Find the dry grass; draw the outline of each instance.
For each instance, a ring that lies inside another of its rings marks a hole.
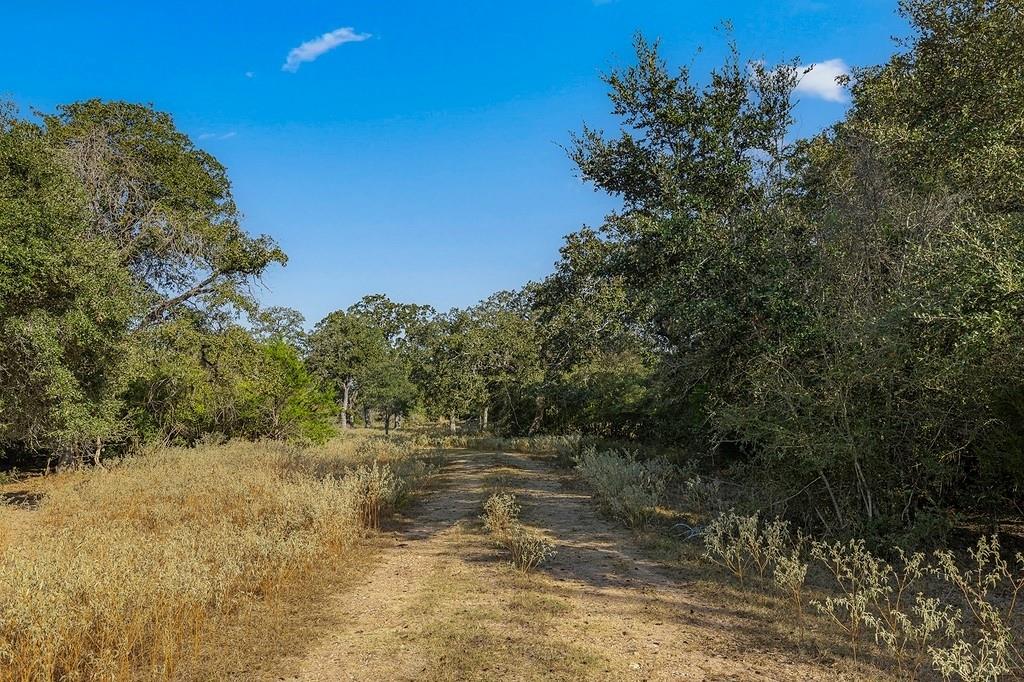
[[[397,478],[389,499],[371,501],[374,517],[399,500],[399,491],[407,492],[411,480],[421,480],[431,469],[424,462],[411,463],[412,448],[361,435],[330,444],[321,450],[302,451],[273,444],[234,444],[190,450],[161,450],[102,469],[54,477],[30,527],[12,536],[0,554],[0,680],[169,678],[182,659],[194,650],[203,632],[219,618],[247,604],[280,592],[309,567],[325,558],[357,555],[365,532],[367,506],[357,464],[384,459],[377,469]],[[5,516],[0,516],[0,537],[7,536]]]

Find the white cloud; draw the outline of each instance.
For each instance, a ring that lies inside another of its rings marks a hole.
[[[367,33],[356,33],[352,27],[343,27],[323,34],[317,38],[307,41],[290,51],[284,64],[282,70],[293,73],[297,71],[302,63],[313,61],[325,53],[341,45],[351,42],[360,42],[372,37]]]
[[[256,74],[252,71],[246,71],[245,74],[244,74],[246,78],[250,79],[254,77],[255,75]]]
[[[798,73],[802,74],[795,91],[833,102],[844,102],[846,98],[843,88],[838,84],[836,79],[850,73],[849,67],[840,57],[821,62],[798,67]]]
[[[202,140],[225,140],[233,138],[237,135],[237,131],[230,131],[222,134],[214,133],[203,133],[199,135],[197,139]]]

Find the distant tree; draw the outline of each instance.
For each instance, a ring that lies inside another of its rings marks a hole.
[[[242,379],[237,388],[240,408],[239,423],[249,437],[265,437],[317,444],[321,444],[333,435],[334,398],[330,391],[324,391],[305,368],[295,348],[282,340],[275,340],[262,345],[255,373]]]
[[[255,338],[263,342],[282,341],[304,353],[308,342],[308,335],[305,329],[305,318],[300,312],[294,309],[282,306],[273,306],[259,309],[251,319],[252,330]]]
[[[392,420],[408,413],[416,403],[418,392],[410,377],[411,372],[409,365],[398,356],[396,349],[387,349],[377,371],[368,374],[361,382],[359,400],[366,408],[376,410],[382,415],[386,435],[390,431]]]
[[[428,413],[446,418],[452,432],[457,431],[458,419],[471,413],[485,402],[486,388],[481,369],[481,359],[474,337],[471,317],[463,311],[453,311],[433,319],[430,324],[419,331],[418,339],[421,349],[414,379],[421,388]]]
[[[384,334],[389,344],[393,347],[399,348],[408,342],[410,335],[420,326],[426,323],[436,314],[432,307],[425,305],[396,303],[390,300],[386,295],[380,294],[366,295],[358,302],[347,309],[348,314],[360,315],[372,321]]]
[[[333,388],[338,398],[343,429],[348,427],[352,409],[362,385],[387,363],[389,347],[384,332],[366,316],[336,310],[328,315],[316,325],[309,339],[309,363],[312,370]]]

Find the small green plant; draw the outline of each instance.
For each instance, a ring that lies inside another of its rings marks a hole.
[[[742,587],[749,572],[751,560],[746,550],[747,542],[743,539],[756,533],[756,517],[746,517],[736,514],[734,510],[730,510],[715,517],[704,527],[703,536],[705,547],[704,557],[710,562],[724,567],[736,577]]]

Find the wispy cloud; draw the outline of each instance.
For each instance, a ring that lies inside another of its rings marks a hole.
[[[254,78],[255,74],[253,71],[246,71],[244,74],[246,78],[250,79]]]
[[[347,43],[364,41],[372,36],[368,33],[356,33],[352,27],[343,27],[331,31],[311,40],[305,42],[290,51],[281,69],[294,74],[304,62],[312,62],[325,53]]]
[[[817,63],[800,66],[798,72],[802,74],[795,90],[799,92],[828,101],[837,102],[842,102],[846,100],[844,89],[836,80],[851,73],[849,67],[841,58],[836,58]]]
[[[199,135],[197,139],[202,140],[225,140],[233,138],[237,135],[237,131],[230,131],[225,133],[203,133]]]

